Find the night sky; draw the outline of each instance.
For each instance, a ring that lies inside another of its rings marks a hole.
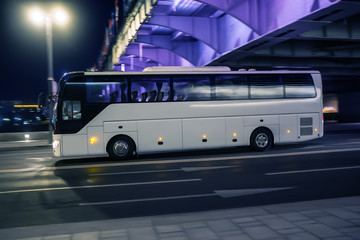
[[[111,12],[114,11],[114,0],[73,0],[53,1],[49,0],[45,1],[17,0],[0,0],[0,22],[1,26],[0,45],[1,71],[0,84],[0,101],[15,100],[20,100],[25,104],[36,104],[38,96],[40,92],[47,92],[47,58],[46,45],[45,26],[36,26],[28,19],[27,10],[36,3],[39,6],[51,3],[60,3],[69,13],[69,21],[66,26],[62,27],[53,23],[53,41],[54,75],[56,82],[65,72],[74,71],[83,71],[92,66],[96,61],[99,55],[104,38],[105,29],[111,16]]]

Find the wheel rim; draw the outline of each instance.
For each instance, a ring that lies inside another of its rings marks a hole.
[[[121,157],[126,155],[128,153],[129,149],[129,148],[128,144],[124,141],[120,140],[120,141],[115,142],[113,146],[113,152],[117,155]]]
[[[257,135],[255,139],[255,142],[257,146],[263,148],[267,146],[268,144],[269,139],[267,135],[263,133],[261,133]]]

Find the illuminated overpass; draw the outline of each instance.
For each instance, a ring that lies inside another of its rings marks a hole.
[[[259,70],[286,69],[313,69],[321,71],[324,83],[325,103],[331,102],[331,106],[341,110],[344,121],[360,120],[360,105],[355,104],[360,101],[360,0],[354,0],[131,0],[124,0],[127,4],[127,14],[125,23],[118,31],[115,42],[107,57],[108,61],[101,70],[140,71],[149,66],[230,66],[233,70],[254,68]]]
[[[224,65],[237,69],[242,68],[270,69],[277,68],[310,68],[320,70],[325,74],[331,74],[339,75],[343,73],[347,75],[360,71],[360,27],[360,1],[332,0],[182,0],[138,0],[129,14],[113,48],[110,66],[116,70],[139,71],[148,66],[166,65],[187,66]]]

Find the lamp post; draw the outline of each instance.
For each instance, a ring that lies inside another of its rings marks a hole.
[[[30,13],[30,17],[33,22],[38,25],[43,25],[44,21],[45,23],[46,44],[47,52],[47,65],[48,75],[47,79],[48,97],[48,103],[49,125],[49,131],[50,135],[49,140],[50,144],[52,141],[52,122],[54,102],[54,98],[56,94],[56,84],[54,80],[53,65],[53,55],[52,24],[53,20],[54,20],[61,25],[63,25],[67,22],[68,18],[66,12],[59,8],[58,8],[53,11],[49,13],[45,13],[39,9],[33,9]]]

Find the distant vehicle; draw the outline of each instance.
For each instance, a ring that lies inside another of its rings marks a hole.
[[[8,132],[39,131],[43,131],[48,129],[48,121],[46,125],[46,118],[42,114],[42,112],[38,105],[11,104],[13,105],[2,106],[0,109],[0,132]]]
[[[55,156],[75,156],[108,155],[115,159],[127,159],[136,154],[243,146],[248,145],[255,151],[266,151],[274,144],[304,141],[323,137],[322,88],[320,72],[314,71],[233,71],[226,67],[197,68],[161,67],[152,67],[140,72],[74,72],[66,74],[60,81],[54,119],[53,150]]]

